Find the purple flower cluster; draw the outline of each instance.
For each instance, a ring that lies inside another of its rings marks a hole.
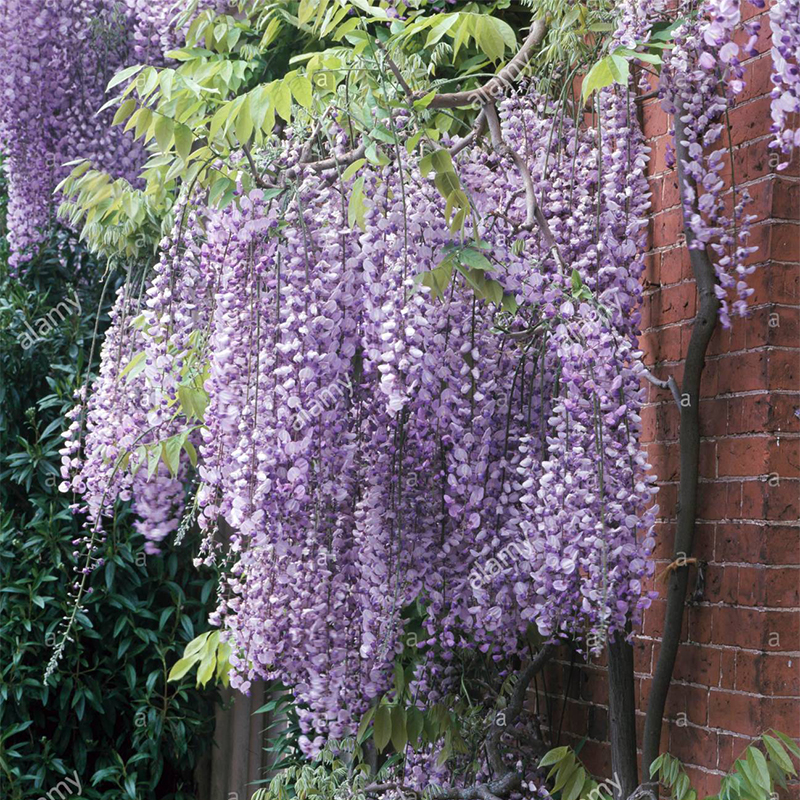
[[[197,454],[197,520],[205,535],[201,560],[227,562],[218,609],[212,616],[232,644],[233,686],[247,692],[253,680],[280,678],[300,699],[304,750],[317,753],[327,736],[351,735],[366,707],[391,687],[394,659],[408,645],[403,612],[413,604],[424,611],[423,662],[414,678],[414,691],[431,701],[441,697],[456,677],[456,649],[476,647],[495,658],[521,653],[531,624],[548,640],[574,638],[591,650],[638,618],[653,596],[644,586],[653,571],[654,481],[641,446],[642,356],[638,344],[648,202],[647,151],[627,87],[616,86],[596,95],[596,128],[576,127],[566,110],[527,86],[499,107],[503,140],[525,162],[555,245],[524,225],[527,199],[518,166],[506,151],[483,146],[462,150],[455,166],[471,212],[464,234],[450,231],[445,200],[404,147],[388,167],[366,163],[347,181],[336,168],[319,173],[299,165],[303,138],[287,128],[275,166],[295,176],[283,192],[243,191],[222,211],[195,197],[175,205],[176,232],[165,242],[141,300],[128,288],[117,299],[97,381],[76,410],[63,455],[64,488],[81,494],[90,546],[96,546],[115,498],[132,499],[151,550],[175,527],[189,469],[186,453],[175,478],[159,464],[146,479],[150,451],[175,434],[190,434]],[[664,65],[663,100],[668,110],[681,115],[689,157],[682,165],[692,187],[685,206],[696,243],[714,251],[721,292],[737,289],[736,312],[744,312],[748,219],[739,200],[730,219],[723,213],[722,132],[727,105],[741,88],[742,70],[732,33],[740,18],[737,3],[719,0],[681,27]],[[619,42],[640,42],[660,2],[627,3]],[[511,313],[475,294],[486,276],[499,283]],[[326,129],[340,155],[352,144],[330,119]],[[446,287],[437,299],[423,278],[434,270]],[[401,138],[409,115],[393,118]]]
[[[134,63],[151,63],[155,60],[159,60],[163,54],[183,44],[184,31],[178,29],[176,20],[181,10],[172,0],[123,0],[131,23],[129,38]],[[207,9],[217,13],[223,13],[234,4],[225,0],[201,0],[196,3],[198,13]]]
[[[139,444],[155,440],[146,433],[147,427],[146,414],[142,404],[142,378],[131,380],[122,373],[142,343],[141,334],[137,328],[131,326],[131,318],[135,316],[132,298],[123,290],[110,313],[111,322],[102,347],[100,373],[92,387],[88,400],[79,392],[80,403],[71,412],[71,425],[63,435],[67,442],[62,450],[61,491],[75,493],[82,499],[72,509],[85,515],[85,535],[76,541],[90,558],[97,556],[104,538],[103,518],[112,514],[115,499],[130,500],[135,479],[130,468],[121,468],[125,454],[134,451]]]
[[[775,136],[773,147],[777,148],[783,153],[791,156],[794,147],[800,147],[800,127],[795,119],[794,127],[790,121],[790,115],[800,113],[800,0],[777,0],[771,8],[769,13],[772,32],[773,84],[771,111],[773,122],[772,130]],[[785,169],[789,162],[778,165],[778,169]]]
[[[732,215],[726,212],[724,198],[730,188],[722,176],[729,151],[723,137],[729,109],[735,97],[744,87],[740,48],[733,40],[734,31],[740,20],[739,0],[705,0],[701,14],[685,23],[674,33],[674,45],[665,58],[659,90],[663,106],[668,113],[679,115],[686,138],[682,142],[688,155],[681,165],[685,173],[684,216],[693,235],[690,247],[712,250],[717,281],[716,292],[721,301],[720,318],[723,326],[730,327],[730,311],[739,316],[747,315],[747,299],[753,292],[745,279],[755,268],[747,264],[748,257],[758,248],[747,245],[753,216],[744,213],[750,198],[746,190],[738,193],[734,187]],[[744,49],[745,54],[753,54],[758,26],[757,22],[746,26],[751,37]],[[728,296],[735,291],[736,299],[729,308]]]
[[[136,62],[162,63],[164,50],[177,44],[177,35],[170,21],[174,13],[172,0],[127,0],[126,4],[111,0],[8,0],[0,17],[0,50],[3,54],[4,70],[0,92],[0,143],[9,180],[8,234],[12,252],[9,263],[17,270],[45,238],[53,217],[55,187],[71,169],[63,165],[78,158],[88,159],[94,167],[134,181],[143,162],[144,148],[120,127],[110,127],[114,109],[95,114],[106,100],[105,88],[117,70]]]
[[[208,400],[198,446],[198,521],[207,534],[206,558],[218,556],[218,529],[228,533],[225,552],[231,562],[216,618],[234,645],[234,684],[246,692],[252,680],[280,676],[309,709],[302,718],[309,753],[318,750],[325,737],[349,734],[368,704],[391,685],[393,660],[403,646],[403,609],[416,600],[425,605],[429,661],[416,678],[420,689],[431,694],[442,681],[455,649],[476,643],[487,653],[518,653],[530,623],[548,638],[598,633],[622,629],[650,601],[641,583],[652,571],[652,485],[638,440],[641,356],[635,347],[647,207],[646,149],[624,95],[603,92],[600,130],[576,130],[568,117],[555,126],[552,104],[533,93],[506,100],[501,108],[504,137],[527,161],[567,271],[563,270],[536,231],[517,230],[509,220],[525,216],[514,162],[482,149],[461,153],[457,169],[474,205],[477,236],[494,264],[492,275],[521,307],[506,334],[498,331],[498,312],[457,276],[439,301],[418,280],[462,242],[447,227],[443,199],[410,158],[388,168],[363,167],[363,229],[353,223],[348,207],[350,189],[335,172],[301,175],[297,186],[274,198],[256,190],[224,210],[177,210],[181,237],[165,242],[135,327],[121,325],[119,309],[104,351],[102,375],[90,398],[83,457],[66,452],[65,471],[96,521],[114,494],[133,491],[153,543],[176,525],[172,509],[181,492],[169,475],[158,472],[159,489],[145,488],[112,465],[124,448],[164,439],[192,422],[174,413],[194,363],[202,366]],[[475,566],[517,543],[526,543],[525,558],[505,565],[480,588],[469,583]],[[301,148],[289,132],[285,166],[296,162]],[[120,376],[137,352],[140,368]],[[575,293],[572,269],[581,276],[582,294]]]

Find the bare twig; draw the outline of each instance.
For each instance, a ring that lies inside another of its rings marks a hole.
[[[299,163],[302,164],[309,162],[311,150],[321,128],[321,121],[317,120],[314,125],[308,139],[302,148],[299,159]]]
[[[269,188],[269,184],[263,180],[258,171],[250,149],[249,145],[246,143],[241,146],[247,160],[256,185],[262,188]]]
[[[508,157],[513,161],[521,175],[525,191],[526,203],[526,216],[523,223],[514,225],[519,230],[532,230],[535,224],[540,228],[545,245],[555,258],[562,274],[566,266],[548,222],[537,201],[532,177],[529,168],[522,155],[508,145],[503,139],[500,121],[494,104],[485,105],[484,110],[494,149],[499,155]],[[500,212],[494,212],[497,216],[505,217]]]
[[[487,124],[485,109],[483,108],[476,118],[474,127],[471,132],[458,141],[449,148],[450,156],[454,157],[464,149],[480,138],[486,130]]]
[[[299,162],[294,166],[282,172],[281,177],[285,180],[291,180],[297,177],[303,169],[308,169],[314,172],[321,172],[339,167],[346,166],[356,161],[365,155],[367,145],[363,144],[357,148],[346,153],[339,157],[335,156],[316,161],[303,163]],[[280,188],[279,186],[270,184],[262,183],[263,188]]]
[[[643,372],[643,376],[651,383],[656,386],[663,389],[669,389],[678,407],[681,407],[681,399],[678,386],[674,376],[671,376],[666,380],[659,379],[646,368]]]
[[[321,172],[325,170],[336,168],[338,166],[345,166],[351,164],[364,156],[366,151],[366,145],[362,144],[357,148],[346,153],[339,157],[335,156],[325,159],[305,164],[304,166],[315,172]]]
[[[535,675],[539,673],[555,651],[555,646],[546,644],[542,649],[538,651],[532,660],[521,672],[511,694],[509,702],[504,712],[504,721],[502,725],[494,721],[487,737],[486,746],[489,763],[492,769],[496,774],[501,775],[510,771],[503,761],[499,749],[500,740],[507,727],[514,723],[522,710],[529,686]]]
[[[643,103],[644,101],[658,97],[660,91],[656,90],[640,95],[638,95],[634,98],[634,102],[639,103]]]
[[[485,106],[504,94],[508,86],[516,82],[526,67],[535,49],[543,40],[547,29],[547,25],[544,19],[537,19],[532,25],[528,36],[518,52],[507,65],[500,70],[497,74],[481,87],[473,90],[436,95],[430,103],[428,107],[437,108],[454,108],[471,105],[478,106]],[[413,95],[414,99],[422,98],[425,93]]]
[[[377,39],[374,40],[379,50],[383,53],[389,68],[400,85],[410,103],[413,103],[415,99],[414,93],[405,79],[396,63],[389,54],[385,46]]]

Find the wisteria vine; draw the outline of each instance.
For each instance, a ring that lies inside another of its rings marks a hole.
[[[138,62],[161,64],[164,54],[181,41],[173,21],[176,11],[171,0],[46,0],[8,0],[0,5],[0,50],[5,58],[0,97],[0,143],[9,180],[8,236],[11,247],[10,267],[18,269],[31,258],[53,225],[54,189],[69,172],[68,162],[87,158],[96,168],[136,182],[146,152],[131,134],[111,125],[113,109],[97,113],[104,104],[106,85],[118,70]],[[198,7],[222,8],[221,3],[208,1]]]
[[[290,127],[273,143],[272,170],[293,176],[285,187],[238,192],[236,202],[219,211],[189,192],[174,209],[176,225],[141,293],[130,281],[117,298],[97,380],[75,411],[64,452],[62,489],[78,493],[87,531],[78,544],[98,558],[115,501],[132,499],[151,552],[179,523],[190,473],[195,479],[193,504],[204,539],[201,560],[225,565],[218,609],[212,617],[232,643],[233,685],[246,692],[254,680],[278,678],[300,699],[305,751],[317,753],[327,738],[353,735],[364,710],[391,687],[394,660],[404,648],[405,610],[416,605],[424,614],[423,661],[414,676],[415,690],[431,699],[446,692],[456,651],[470,646],[497,658],[523,654],[532,628],[544,642],[572,639],[588,652],[637,621],[654,596],[645,586],[653,571],[654,481],[640,442],[643,364],[638,342],[648,200],[646,173],[649,151],[637,126],[634,79],[596,94],[592,126],[581,124],[530,81],[496,105],[503,148],[482,143],[459,152],[454,165],[469,201],[470,236],[451,232],[444,200],[414,158],[398,147],[389,166],[362,165],[357,181],[365,202],[355,215],[348,204],[356,177],[304,167],[304,136]],[[675,31],[658,86],[666,110],[681,117],[690,159],[680,165],[692,186],[683,203],[693,245],[713,251],[724,325],[747,308],[750,247],[746,192],[739,192],[726,215],[723,142],[728,111],[743,88],[742,57],[755,53],[756,23],[744,48],[733,42],[742,11],[735,0],[708,0]],[[31,38],[19,50],[14,69],[39,82],[25,112],[11,115],[3,130],[13,180],[30,154],[67,159],[57,143],[72,131],[66,118],[39,130],[51,81],[32,69]],[[788,0],[773,5],[775,144],[786,154],[799,141],[786,122],[797,107],[797,3]],[[130,2],[134,33],[113,66],[162,46],[171,35],[161,9]],[[21,253],[45,222],[49,174],[15,202],[15,248]],[[626,3],[616,40],[631,47],[640,41],[663,8],[661,2]],[[34,19],[40,47],[75,70],[77,45],[51,41],[52,19],[19,2],[14,19]],[[94,129],[81,131],[103,162],[133,170],[141,154],[121,140],[98,139]],[[528,201],[520,168],[529,173],[547,228],[523,225]],[[329,114],[319,122],[339,158],[354,144]],[[403,140],[411,117],[402,110],[383,122]],[[489,278],[501,286],[494,300],[475,292]],[[100,89],[90,82],[87,103],[95,103]],[[22,209],[37,207],[22,226]]]

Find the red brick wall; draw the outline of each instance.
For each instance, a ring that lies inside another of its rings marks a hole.
[[[718,792],[720,779],[752,737],[772,726],[800,738],[800,421],[794,412],[800,408],[800,155],[796,154],[788,171],[776,172],[769,152],[770,31],[765,17],[759,47],[762,54],[747,63],[747,89],[730,115],[736,182],[754,197],[749,212],[757,215],[751,242],[761,247],[753,259],[751,317],[716,331],[711,343],[702,385],[699,514],[693,555],[707,562],[702,599],[685,611],[682,643],[668,700],[661,747],[684,761],[700,797]],[[650,169],[653,204],[645,293],[643,349],[652,372],[664,379],[673,374],[679,383],[697,300],[686,247],[682,244],[676,173],[665,165],[668,121],[655,98],[643,105],[644,132],[652,149]],[[649,401],[643,413],[644,439],[658,479],[660,512],[656,575],[671,561],[678,479],[678,410],[669,392],[649,385]],[[566,704],[562,743],[578,743],[588,733],[580,755],[595,774],[610,775],[607,721],[607,685],[602,664],[575,665]],[[643,629],[635,642],[636,696],[640,737],[663,622],[664,602],[658,599],[645,614]],[[546,676],[552,723],[557,728],[570,671],[568,661],[560,661]]]

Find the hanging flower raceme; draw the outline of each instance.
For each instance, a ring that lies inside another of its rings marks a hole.
[[[800,147],[800,125],[791,123],[792,115],[800,114],[800,0],[777,0],[770,9],[769,14],[772,32],[773,84],[771,111],[773,122],[772,131],[775,138],[772,146],[791,157],[795,147]],[[779,171],[788,167],[788,160],[778,165]]]
[[[22,266],[48,234],[56,204],[54,188],[71,170],[64,165],[77,159],[88,159],[95,168],[135,182],[144,159],[144,150],[131,133],[124,133],[120,126],[111,127],[113,108],[97,113],[106,101],[105,87],[117,71],[136,62],[162,64],[164,50],[177,46],[180,34],[171,22],[175,13],[172,1],[151,2],[104,0],[15,0],[4,4],[0,22],[0,48],[4,56],[3,88],[0,94],[0,140],[9,181],[8,235],[11,247],[10,263],[13,270]],[[211,3],[200,3],[201,9]]]
[[[64,463],[74,489],[91,488],[87,506],[95,520],[103,516],[103,482],[116,481],[106,494],[130,490],[152,548],[172,527],[182,467],[168,470],[170,452],[197,457],[199,522],[206,535],[204,558],[229,560],[216,619],[233,643],[233,684],[246,691],[252,680],[280,677],[302,701],[306,748],[313,753],[326,737],[350,734],[365,708],[391,685],[394,660],[403,647],[404,611],[416,602],[425,612],[427,663],[417,684],[440,691],[456,649],[475,643],[488,653],[518,653],[531,623],[549,639],[595,632],[597,648],[606,632],[623,629],[648,601],[642,587],[652,546],[653,511],[644,512],[652,493],[638,439],[641,398],[635,342],[640,286],[647,149],[630,118],[626,97],[604,91],[599,130],[577,131],[567,118],[557,123],[552,104],[533,93],[508,100],[500,107],[504,139],[526,158],[560,254],[556,259],[538,231],[519,226],[526,210],[517,167],[508,157],[483,148],[463,153],[455,165],[475,209],[474,239],[463,241],[450,232],[439,192],[406,155],[398,166],[361,168],[362,209],[351,209],[352,182],[335,171],[299,173],[296,183],[279,193],[256,190],[222,211],[178,206],[176,237],[165,243],[121,364],[106,363],[121,346],[113,330],[104,355],[104,372],[93,390],[83,454],[71,443]],[[132,425],[111,457],[132,446],[135,479],[110,472],[107,448],[112,432]],[[301,149],[289,131],[282,167],[296,163]],[[486,279],[497,281],[499,294],[491,303],[474,292]],[[427,276],[446,274],[436,298]],[[501,297],[512,301],[518,313],[500,312]],[[147,473],[161,484],[160,494],[143,480]]]
[[[747,245],[753,218],[744,211],[751,198],[746,190],[739,192],[733,187],[733,212],[729,215],[725,210],[725,195],[729,189],[722,175],[728,150],[723,138],[732,99],[743,90],[743,68],[739,59],[739,49],[732,37],[740,18],[739,4],[733,0],[708,0],[703,9],[706,13],[684,23],[674,34],[674,45],[665,58],[659,90],[664,110],[679,117],[683,137],[680,142],[686,153],[680,165],[684,175],[684,215],[692,234],[690,248],[711,248],[717,280],[716,291],[721,302],[720,319],[724,327],[730,326],[730,313],[745,317],[747,310],[747,299],[753,292],[745,280],[754,268],[747,261],[756,248]],[[729,308],[728,295],[733,290],[737,298]]]
[[[201,197],[184,197],[172,207],[176,226],[143,284],[129,282],[117,297],[97,379],[74,413],[63,454],[63,488],[79,494],[87,556],[97,556],[115,499],[130,500],[150,553],[177,528],[190,476],[197,483],[191,511],[205,537],[198,561],[223,566],[219,605],[212,618],[231,643],[232,685],[247,692],[253,680],[279,679],[296,693],[305,752],[318,753],[326,738],[352,735],[364,711],[392,688],[394,665],[406,646],[410,613],[421,619],[420,662],[410,680],[415,695],[435,702],[457,687],[459,651],[477,648],[496,660],[524,654],[533,628],[546,640],[572,639],[589,652],[637,621],[651,599],[654,481],[641,446],[642,356],[638,346],[648,195],[646,146],[634,118],[631,86],[614,85],[594,95],[595,128],[576,124],[566,107],[525,86],[498,105],[493,140],[460,151],[447,182],[460,185],[460,229],[434,180],[402,146],[386,167],[365,159],[353,175],[303,164],[303,136],[289,127],[261,153],[287,182],[273,189],[239,190],[226,208],[206,207]],[[727,111],[743,87],[742,55],[752,54],[756,24],[745,49],[733,42],[741,11],[735,0],[709,0],[677,30],[664,60],[661,93],[665,108],[677,115],[690,245],[713,251],[724,324],[728,324],[727,293],[736,290],[735,313],[745,313],[749,254],[745,192],[725,211],[723,134]],[[67,156],[126,157],[121,169],[133,168],[140,154],[120,140],[95,142],[95,129],[76,127],[106,79],[89,60],[96,42],[72,16],[74,6],[56,3],[36,17],[33,4],[18,3],[10,19],[35,23],[14,53],[14,70],[30,76],[35,92],[3,124],[13,174],[32,155],[58,154],[53,171],[32,184],[30,221],[37,227],[46,216],[45,190]],[[120,25],[99,0],[82,1],[111,31],[124,30],[114,66],[170,44],[177,35],[163,5],[130,0]],[[776,135],[786,125],[796,94],[791,3],[777,4]],[[662,0],[624,2],[616,43],[638,48],[663,8]],[[341,161],[352,143],[329,115],[321,127]],[[64,67],[58,80],[31,67],[36,47]],[[412,115],[397,110],[380,123],[403,140]],[[78,68],[88,70],[84,105],[74,103]],[[47,104],[67,110],[49,127],[39,125]]]

